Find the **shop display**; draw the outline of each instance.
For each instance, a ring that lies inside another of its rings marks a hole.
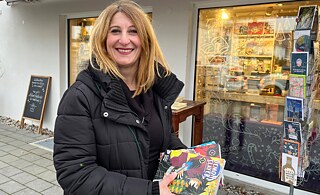
[[[305,171],[310,164],[307,143],[313,123],[312,118],[313,109],[312,103],[315,97],[315,93],[312,93],[315,83],[314,79],[317,78],[315,68],[318,61],[314,61],[313,57],[318,55],[314,48],[312,48],[311,41],[316,48],[318,46],[315,42],[315,37],[310,34],[315,34],[312,30],[319,28],[317,23],[313,27],[314,17],[318,13],[317,6],[300,6],[297,21],[297,25],[294,34],[294,52],[291,53],[291,62],[289,80],[289,93],[287,97],[285,106],[286,114],[284,124],[284,133],[282,143],[282,170],[281,168],[282,175],[281,180],[294,186],[298,185],[297,180],[304,177]],[[287,173],[290,168],[294,168],[294,172]],[[287,174],[291,176],[291,179],[286,178]],[[293,164],[293,160],[298,162]],[[291,162],[289,167],[288,162]],[[284,162],[286,158],[287,162]]]
[[[312,11],[318,10],[313,4],[319,5],[319,1],[309,1],[309,5],[301,1],[292,3],[286,2],[280,6],[274,3],[250,6],[239,6],[224,8],[199,9],[199,24],[197,41],[196,66],[197,70],[208,67],[220,66],[216,71],[210,71],[211,75],[205,75],[202,80],[204,88],[198,87],[196,91],[203,89],[204,93],[195,95],[198,99],[207,101],[204,128],[204,133],[207,140],[218,137],[222,144],[223,156],[233,159],[243,159],[237,162],[227,163],[227,169],[252,176],[264,178],[282,184],[281,180],[306,189],[317,182],[315,178],[316,173],[314,154],[310,155],[308,142],[313,142],[319,131],[319,110],[320,106],[319,75],[319,45],[316,38],[320,31],[317,31],[320,18],[310,17]],[[269,148],[260,154],[267,157],[270,151],[278,153],[271,163],[268,159],[258,158],[261,147]],[[282,146],[291,147],[298,146],[299,158],[293,155],[291,150],[282,150]],[[288,162],[294,170],[292,176],[285,179],[284,175],[290,175],[285,167]],[[210,52],[207,45],[218,39],[229,45],[211,44]],[[221,10],[229,15],[229,19],[220,19],[219,14]],[[277,140],[282,140],[276,145],[274,141],[274,133],[277,133]],[[312,191],[319,193],[319,189],[312,187]],[[223,56],[223,60],[219,60],[219,56]],[[275,167],[275,171],[269,171],[268,171]],[[271,178],[270,174],[277,178]],[[248,149],[243,151],[243,147]],[[291,142],[295,142],[293,146]],[[261,162],[265,162],[262,166]]]

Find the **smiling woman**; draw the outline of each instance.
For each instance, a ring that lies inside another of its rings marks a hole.
[[[151,194],[172,195],[167,185],[175,178],[175,172],[165,177],[161,182],[153,181],[159,162],[160,153],[168,149],[180,149],[186,147],[174,133],[171,122],[172,111],[171,106],[180,93],[184,85],[169,69],[159,45],[150,21],[139,5],[132,1],[121,0],[115,2],[107,7],[96,20],[90,36],[89,46],[90,62],[88,60],[87,68],[79,73],[75,82],[65,93],[60,102],[54,133],[54,160],[58,181],[66,194]]]

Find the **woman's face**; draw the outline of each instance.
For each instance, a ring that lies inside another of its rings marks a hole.
[[[121,68],[129,67],[130,66],[134,66],[138,64],[141,52],[141,42],[136,29],[132,22],[124,13],[118,12],[113,17],[110,26],[106,41],[107,51],[111,57],[117,64]]]

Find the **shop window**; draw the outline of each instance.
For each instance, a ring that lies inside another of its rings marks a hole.
[[[203,134],[203,142],[214,140],[221,145],[222,157],[227,160],[226,169],[240,173],[282,184],[279,178],[280,141],[283,131],[285,97],[288,93],[289,84],[290,64],[291,53],[294,48],[304,47],[304,42],[300,43],[294,40],[294,31],[299,7],[309,5],[320,5],[320,1],[299,1],[290,2],[218,8],[200,8],[198,14],[197,41],[196,45],[195,100],[206,101]],[[306,171],[306,179],[302,179],[299,188],[313,192],[320,193],[317,185],[320,168],[320,145],[319,141],[314,141],[310,151],[311,168]],[[315,119],[315,125],[319,131],[319,120]]]
[[[72,19],[68,20],[69,43],[69,86],[73,84],[74,83],[79,72],[85,68],[90,57],[89,48],[89,39],[92,28],[96,19],[97,18],[80,18],[78,19]]]

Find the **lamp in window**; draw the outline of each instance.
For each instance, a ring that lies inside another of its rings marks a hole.
[[[272,15],[273,7],[268,7],[265,14],[267,16],[271,16]]]

